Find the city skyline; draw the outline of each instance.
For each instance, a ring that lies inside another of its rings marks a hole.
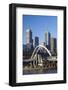
[[[41,42],[45,42],[45,32],[49,32],[51,34],[52,37],[57,38],[57,16],[33,16],[33,15],[25,15],[23,16],[23,44],[26,44],[26,31],[27,31],[27,29],[31,29],[32,32],[32,37],[34,39],[36,36],[39,37],[39,41],[41,43]],[[45,29],[43,29],[45,25]],[[48,25],[49,27],[46,26]],[[28,26],[28,24],[30,25]],[[46,28],[48,28],[46,29]],[[47,30],[48,29],[48,30]]]
[[[40,16],[28,15],[24,15],[23,18],[23,33],[22,31],[23,35],[22,35],[24,39],[22,40],[24,40],[23,43],[23,69],[24,67],[23,71],[23,75],[36,74],[40,74],[53,73],[57,73],[57,17],[55,16]]]

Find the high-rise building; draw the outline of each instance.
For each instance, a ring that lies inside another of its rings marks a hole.
[[[57,43],[56,38],[51,38],[51,52],[53,53],[57,53]]]
[[[39,37],[36,36],[34,40],[34,47],[38,46],[39,44]]]
[[[54,51],[57,52],[57,40],[58,39],[54,38]]]
[[[49,32],[45,32],[45,42],[46,46],[50,51],[50,33]]]
[[[33,44],[32,33],[31,29],[27,29],[26,34],[26,43],[28,47],[31,47]]]

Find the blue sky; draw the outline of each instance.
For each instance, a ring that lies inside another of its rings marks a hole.
[[[23,20],[22,18],[23,32],[24,41],[23,39],[24,43],[23,41],[24,45],[26,42],[26,30],[29,28],[31,28],[32,32],[33,40],[35,36],[38,36],[39,38],[40,43],[45,41],[45,32],[50,32],[52,37],[58,38],[57,37],[57,16],[44,16],[30,15],[24,15],[22,16]]]

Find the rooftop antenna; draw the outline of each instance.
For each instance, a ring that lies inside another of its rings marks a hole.
[[[31,29],[30,25],[28,25],[28,28]]]
[[[30,31],[31,29],[30,25],[27,26],[27,31]]]

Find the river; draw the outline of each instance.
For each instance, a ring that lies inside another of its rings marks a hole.
[[[48,70],[44,69],[39,69],[41,70],[23,70],[23,75],[36,74],[46,74],[57,73],[57,69],[46,69]]]

